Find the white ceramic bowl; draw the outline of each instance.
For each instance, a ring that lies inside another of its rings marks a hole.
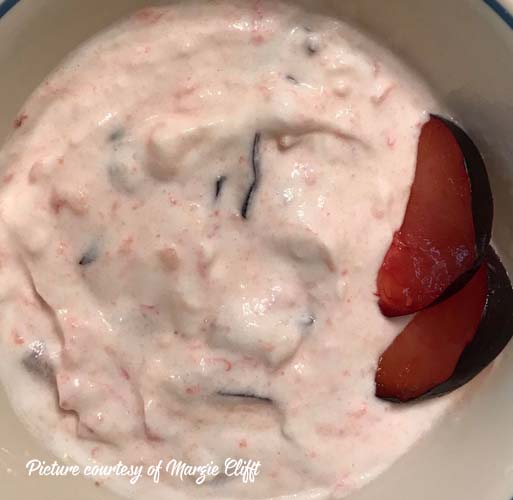
[[[513,35],[513,0],[386,0],[297,0],[310,6],[314,10],[327,10],[353,20],[402,55],[423,74],[474,138],[486,158],[496,201],[495,242],[509,269],[513,271]],[[487,374],[473,382],[469,398],[384,474],[365,488],[353,495],[350,500],[510,500],[513,495],[513,342]],[[97,31],[140,6],[165,2],[142,0],[22,0],[0,20],[0,143],[8,135],[17,111],[34,88],[68,52]],[[84,479],[26,478],[24,464],[28,458],[53,459],[24,429],[15,417],[2,393],[0,400],[0,498],[7,500],[113,500],[114,496]],[[6,0],[11,5],[17,0]]]

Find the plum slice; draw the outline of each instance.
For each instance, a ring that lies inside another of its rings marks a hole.
[[[460,387],[473,378],[498,356],[513,336],[513,291],[507,272],[493,249],[489,246],[484,261],[476,273],[462,289],[443,301],[418,313],[380,357],[375,379],[377,397],[396,402],[404,402],[443,395]]]
[[[465,285],[478,269],[490,240],[493,216],[493,201],[485,165],[477,148],[465,132],[454,123],[437,116],[432,116],[423,127],[419,141],[415,177],[402,226],[395,234],[378,274],[377,285],[380,308],[383,314],[390,317],[411,314],[451,295]]]

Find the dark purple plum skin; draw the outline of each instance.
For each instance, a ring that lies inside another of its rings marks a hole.
[[[507,271],[493,248],[488,245],[485,255],[488,273],[488,295],[483,318],[471,343],[465,348],[451,377],[445,382],[430,391],[424,397],[432,397],[441,396],[457,389],[470,381],[489,365],[506,347],[513,335],[513,289]]]
[[[472,208],[475,231],[476,249],[476,254],[483,258],[488,248],[490,242],[492,230],[494,211],[493,198],[485,163],[481,154],[477,147],[465,131],[454,122],[443,117],[437,116],[440,119],[449,127],[457,141],[463,153],[465,160],[465,166],[471,187],[472,199]]]
[[[452,120],[433,114],[432,116],[443,121],[452,132],[463,153],[465,168],[468,176],[471,189],[472,216],[474,225],[476,258],[473,267],[456,279],[434,303],[439,303],[456,293],[469,282],[480,267],[487,251],[491,238],[494,214],[494,208],[493,197],[485,163],[479,150],[467,133]]]
[[[513,335],[513,290],[508,273],[494,249],[489,245],[486,250],[484,257],[487,267],[488,294],[482,319],[474,337],[464,350],[461,355],[454,371],[449,379],[420,396],[405,403],[397,399],[388,398],[386,400],[394,403],[409,404],[445,395],[463,386],[474,378],[495,360],[508,344]]]

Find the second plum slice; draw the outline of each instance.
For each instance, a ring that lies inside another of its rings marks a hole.
[[[380,398],[395,401],[406,402],[424,395],[449,379],[454,372],[463,351],[472,341],[481,322],[487,301],[488,289],[487,264],[483,263],[475,275],[466,286],[446,300],[436,305],[418,313],[381,356],[376,374],[376,395]],[[487,332],[493,336],[497,332]]]

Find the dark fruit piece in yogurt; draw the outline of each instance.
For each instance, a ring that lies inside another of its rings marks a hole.
[[[490,364],[505,347],[513,335],[513,290],[506,271],[493,249],[489,246],[484,262],[477,272],[463,288],[446,300],[418,313],[381,356],[375,378],[377,397],[396,402],[404,402],[443,395],[464,385]]]
[[[29,350],[22,359],[22,363],[26,370],[43,381],[51,382],[55,379],[55,375],[53,366],[47,355],[45,342],[40,341],[35,341],[29,346]]]
[[[241,392],[234,392],[220,391],[216,394],[223,397],[236,398],[240,398],[263,402],[272,403],[272,401],[270,398],[251,393]]]
[[[380,308],[384,315],[392,317],[410,314],[422,310],[438,300],[442,300],[461,289],[478,269],[490,239],[493,216],[493,201],[485,165],[476,147],[464,131],[453,123],[439,117],[433,116],[424,126],[420,136],[415,177],[402,226],[394,235],[393,240],[380,269],[377,282]]]
[[[98,256],[98,248],[96,244],[92,244],[85,252],[81,257],[78,263],[79,263],[80,266],[87,266],[93,263],[97,260]]]
[[[217,200],[221,195],[222,190],[227,178],[227,177],[223,175],[217,177],[215,185],[215,199]]]
[[[251,156],[251,167],[252,181],[243,202],[241,213],[242,218],[247,219],[249,209],[253,199],[255,192],[259,186],[261,178],[261,138],[261,134],[257,132],[254,137],[252,145]]]

